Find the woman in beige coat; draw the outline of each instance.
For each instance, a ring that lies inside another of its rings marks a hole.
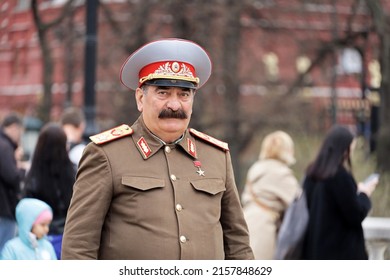
[[[290,136],[286,133],[282,131],[276,131],[266,136],[263,141],[258,161],[253,164],[248,171],[245,188],[242,197],[242,202],[250,236],[250,243],[256,259],[272,259],[274,254],[277,234],[283,213],[296,196],[302,191],[297,180],[289,166],[295,163],[294,152],[294,144]]]

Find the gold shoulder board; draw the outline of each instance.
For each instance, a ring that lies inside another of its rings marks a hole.
[[[124,124],[119,126],[105,131],[95,135],[89,137],[91,141],[95,143],[96,144],[102,144],[121,138],[125,136],[133,134],[133,130],[127,125]]]
[[[214,145],[221,148],[225,151],[229,151],[229,148],[227,143],[214,138],[210,136],[196,130],[192,128],[189,129],[189,130],[191,134],[192,134]]]

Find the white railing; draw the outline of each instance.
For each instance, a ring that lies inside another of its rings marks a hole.
[[[367,217],[362,223],[364,231],[367,248],[369,255],[369,260],[383,260],[385,252],[390,246],[390,218],[378,217]]]

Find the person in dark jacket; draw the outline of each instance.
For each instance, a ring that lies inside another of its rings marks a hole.
[[[61,247],[65,221],[73,190],[73,185],[75,181],[76,171],[76,166],[70,160],[67,149],[67,138],[65,133],[60,124],[54,123],[48,123],[41,129],[32,160],[31,167],[27,175],[24,190],[24,196],[41,200],[49,204],[53,211],[53,220],[50,226],[48,237],[49,241],[53,244],[58,259],[60,259],[61,253]]]
[[[77,166],[78,166],[81,157],[84,149],[87,143],[84,141],[83,136],[86,126],[86,122],[84,112],[80,108],[74,107],[69,107],[62,113],[60,122],[63,129],[67,137],[68,152],[70,160]]]
[[[15,208],[19,198],[21,185],[27,166],[22,164],[17,157],[19,144],[23,131],[23,123],[21,117],[15,113],[9,113],[3,120],[0,130],[0,210],[0,251],[1,251],[5,243],[9,240],[15,237],[17,228],[15,217]]]
[[[303,257],[307,259],[326,260],[326,259],[337,260],[368,259],[365,244],[363,229],[361,224],[367,215],[371,207],[370,196],[378,182],[365,183],[357,184],[352,173],[350,154],[354,147],[353,134],[345,127],[336,124],[330,130],[326,136],[315,160],[308,166],[303,186],[307,196],[307,201],[310,215],[308,229],[305,239]]]

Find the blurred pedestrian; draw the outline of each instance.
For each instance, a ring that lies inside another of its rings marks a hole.
[[[297,180],[289,166],[295,164],[294,151],[294,144],[292,138],[286,133],[282,131],[276,131],[267,135],[262,142],[259,158],[250,168],[247,175],[246,184],[242,196],[242,202],[245,218],[247,222],[250,236],[250,243],[256,259],[273,259],[275,251],[277,234],[284,211],[301,191],[301,189]]]
[[[351,157],[355,142],[353,134],[345,126],[335,125],[328,132],[314,161],[308,166],[303,186],[306,194],[309,211],[309,223],[304,245],[304,259],[314,259],[318,260],[329,259],[333,260],[338,259],[368,259],[365,244],[362,222],[367,215],[371,207],[370,197],[378,181],[367,184],[361,183],[357,184],[352,174]]]
[[[162,39],[145,45],[132,54],[126,61],[121,70],[121,81],[129,88],[135,90],[136,103],[141,115],[132,126],[122,125],[91,137],[93,143],[88,144],[82,156],[65,227],[62,258],[67,259],[252,259],[253,255],[249,243],[248,233],[235,183],[229,150],[227,144],[188,127],[191,117],[195,93],[208,79],[211,73],[211,61],[203,48],[191,41],[179,39]]]
[[[18,225],[18,236],[7,242],[0,254],[0,259],[5,260],[56,260],[57,258],[52,245],[46,238],[53,215],[52,211],[49,205],[37,199],[25,198],[18,203],[16,210],[16,218]]]
[[[84,112],[80,108],[74,107],[70,107],[65,109],[61,116],[61,120],[60,121],[63,128],[67,136],[68,150],[70,160],[77,166],[78,166],[81,156],[86,145],[86,143],[83,138],[83,136],[86,126],[86,122]]]
[[[30,169],[27,175],[24,190],[25,197],[30,197],[39,199],[49,204],[53,211],[53,219],[48,236],[49,241],[51,241],[56,251],[57,258],[60,259],[61,247],[65,221],[72,194],[73,186],[75,181],[76,167],[69,159],[66,146],[67,139],[65,133],[60,125],[56,123],[49,123],[44,126],[40,132],[32,160]]]
[[[4,119],[0,128],[0,251],[7,240],[15,237],[17,228],[15,218],[15,207],[20,197],[21,183],[24,177],[28,165],[21,161],[23,153],[20,146],[19,146],[24,129],[22,118],[17,113],[9,113]]]

